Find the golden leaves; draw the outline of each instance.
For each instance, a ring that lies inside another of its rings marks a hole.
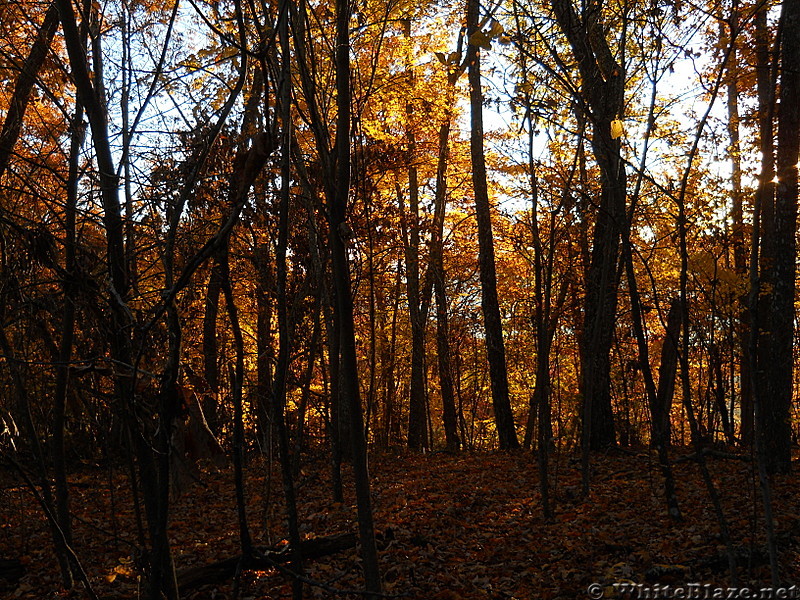
[[[616,139],[620,138],[624,132],[622,121],[618,119],[614,119],[610,124],[611,130],[611,138]]]
[[[491,41],[496,40],[505,45],[511,41],[506,35],[503,27],[496,19],[492,18],[485,24],[489,26],[485,29],[481,29],[473,33],[469,38],[469,43],[476,47],[491,50]]]
[[[441,52],[434,52],[435,56],[440,63],[445,66],[455,66],[459,64],[461,57],[458,52],[451,52],[448,54]]]

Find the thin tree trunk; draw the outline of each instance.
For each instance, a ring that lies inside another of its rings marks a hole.
[[[180,404],[177,388],[180,366],[182,330],[177,307],[172,301],[167,308],[168,344],[168,354],[166,364],[162,372],[158,400],[158,427],[154,446],[157,478],[154,503],[149,518],[152,550],[150,575],[147,587],[147,597],[151,600],[160,600],[163,594],[169,600],[178,600],[179,596],[176,573],[169,541],[171,469],[172,439],[173,427],[178,416]]]
[[[219,311],[219,303],[223,280],[223,260],[227,260],[227,248],[220,248],[215,254],[207,287],[203,320],[202,339],[202,347],[204,366],[204,376],[212,394],[216,396],[219,392],[219,377],[217,331],[217,322]],[[216,411],[205,411],[212,427],[212,431],[216,431]]]
[[[318,295],[313,309],[314,320],[312,336],[309,342],[308,360],[301,387],[301,397],[298,412],[298,419],[293,461],[293,475],[296,479],[300,473],[302,455],[306,448],[305,422],[311,390],[311,386],[314,381],[314,369],[320,344],[321,332],[321,319]]]
[[[287,281],[287,261],[289,222],[291,203],[291,144],[292,136],[291,113],[291,97],[290,50],[288,6],[279,21],[279,37],[281,53],[281,71],[279,83],[279,107],[282,131],[281,182],[279,201],[279,212],[278,241],[276,246],[277,304],[279,335],[278,361],[275,376],[273,408],[273,418],[278,436],[279,455],[286,506],[286,512],[292,557],[293,571],[298,575],[293,580],[293,599],[301,600],[303,596],[303,568],[300,533],[291,460],[289,453],[289,440],[285,416],[287,381],[290,365],[292,346],[292,327],[288,310]]]
[[[730,142],[731,178],[731,238],[734,272],[743,279],[747,277],[747,261],[744,231],[741,148],[740,138],[739,89],[739,69],[737,47],[733,46],[728,70],[727,99],[728,120],[727,125]],[[734,339],[738,349],[739,359],[738,363],[740,384],[741,436],[743,443],[749,443],[752,432],[752,399],[749,348],[749,315],[747,294],[743,293],[739,299],[740,311],[735,321]],[[739,0],[733,0],[728,22],[731,37],[739,31]]]
[[[406,137],[407,145],[406,158],[408,166],[408,212],[405,214],[403,194],[398,185],[398,198],[401,210],[401,224],[403,233],[406,268],[406,284],[412,340],[408,435],[408,447],[412,450],[429,450],[431,441],[428,435],[427,422],[428,402],[425,383],[425,340],[429,295],[421,290],[420,262],[419,258],[420,247],[419,183],[416,162],[416,135],[414,129],[414,97],[406,98]],[[414,84],[414,74],[409,55],[406,54],[406,75],[409,85]],[[402,20],[404,38],[409,41],[411,33],[411,18]]]
[[[70,150],[66,190],[64,251],[65,255],[64,304],[61,343],[59,351],[59,364],[56,375],[55,388],[53,446],[54,477],[56,504],[55,515],[67,546],[72,544],[72,533],[68,485],[66,470],[66,455],[64,439],[66,424],[66,408],[69,391],[69,365],[73,350],[76,305],[78,293],[76,282],[76,224],[78,196],[80,151],[85,138],[86,130],[83,120],[84,112],[82,105],[77,104],[72,122]],[[58,26],[58,12],[54,3],[48,11],[48,15],[53,12],[54,28]],[[69,582],[65,581],[65,588],[70,589]],[[3,170],[0,157],[0,176]],[[11,119],[12,110],[6,118]],[[73,567],[73,576],[77,575]]]
[[[367,437],[372,428],[372,422],[375,411],[377,392],[377,377],[378,365],[377,356],[378,352],[377,319],[377,301],[375,263],[375,251],[374,228],[370,225],[367,233],[368,241],[369,307],[369,361],[368,365],[369,371],[366,404],[366,425]],[[372,224],[372,205],[371,198],[365,198],[365,209],[367,222]]]
[[[743,414],[743,442],[753,442],[756,458],[756,463],[763,503],[772,578],[774,586],[778,587],[778,567],[771,491],[761,425],[762,413],[761,396],[763,385],[762,374],[759,367],[762,360],[760,344],[761,328],[760,320],[764,315],[764,295],[762,291],[760,276],[761,262],[760,249],[761,241],[764,237],[764,224],[772,228],[771,220],[774,198],[774,161],[773,124],[775,84],[777,76],[777,58],[771,58],[767,20],[768,6],[760,6],[754,17],[756,29],[756,76],[759,106],[759,144],[762,155],[759,183],[754,200],[750,255],[748,304],[750,324],[749,349],[752,398],[748,398],[750,411],[747,415],[749,427],[745,438]]]
[[[458,451],[461,445],[461,441],[458,435],[458,426],[452,370],[449,334],[448,311],[445,282],[443,237],[444,233],[444,221],[447,199],[447,171],[449,160],[449,138],[451,127],[451,119],[449,111],[444,121],[440,126],[438,138],[438,152],[433,224],[431,234],[429,275],[432,279],[433,289],[436,306],[436,335],[439,378],[446,446],[449,451]],[[452,96],[455,83],[464,68],[448,72],[448,107],[452,102]]]
[[[53,517],[49,522],[57,560],[65,588],[70,589],[73,584],[72,571],[70,563],[69,541],[65,536],[59,525],[56,514],[56,506],[47,469],[47,463],[45,453],[31,413],[30,402],[30,396],[26,383],[26,377],[22,370],[24,364],[18,360],[5,330],[0,327],[0,349],[6,357],[6,362],[17,397],[16,402],[16,420],[20,422],[26,434],[31,454],[35,459],[39,472],[39,479],[41,490],[41,505],[46,514]],[[0,320],[5,321],[7,308],[4,299],[0,310]]]
[[[690,331],[691,325],[689,307],[688,282],[689,277],[688,226],[689,221],[686,210],[689,179],[702,135],[704,129],[723,81],[721,69],[711,93],[711,99],[698,125],[692,145],[688,153],[687,163],[682,175],[678,197],[676,200],[680,266],[679,279],[679,302],[681,319],[681,333],[679,359],[681,370],[681,379],[682,405],[689,424],[692,444],[695,448],[698,463],[717,518],[722,540],[726,547],[731,585],[736,585],[737,575],[736,564],[729,527],[714,483],[708,470],[703,449],[703,440],[692,402],[690,364]],[[723,70],[733,47],[733,38],[720,68]]]
[[[256,307],[257,312],[256,321],[256,345],[257,353],[256,364],[257,380],[255,405],[251,408],[255,411],[259,437],[263,446],[263,452],[269,456],[272,445],[271,426],[272,410],[271,404],[272,392],[272,369],[271,365],[272,349],[272,332],[271,328],[272,318],[272,289],[273,284],[270,266],[269,243],[255,240],[254,258],[257,282]]]
[[[340,340],[340,327],[334,313],[334,302],[330,295],[335,295],[335,290],[329,290],[326,284],[323,290],[322,309],[326,327],[326,336],[328,352],[328,371],[330,375],[330,420],[329,433],[331,448],[332,489],[334,502],[343,502],[343,493],[341,473],[341,467],[343,460],[343,444],[350,441],[349,437],[343,440],[343,431],[349,432],[349,428],[344,428],[340,425],[342,396],[340,389],[340,356],[339,352]]]
[[[631,204],[628,214],[627,223],[622,232],[622,253],[630,297],[632,322],[638,350],[638,362],[643,375],[651,422],[651,446],[655,448],[664,482],[665,499],[669,516],[677,521],[682,519],[676,492],[676,487],[669,456],[670,438],[670,424],[669,417],[674,391],[677,362],[677,343],[680,332],[680,303],[673,300],[668,314],[666,336],[662,348],[658,387],[654,381],[642,312],[642,303],[633,263],[633,249],[630,233],[640,195],[646,165],[650,139],[655,123],[655,110],[657,98],[657,78],[653,76],[646,131],[635,185],[631,198]]]
[[[395,403],[397,384],[395,380],[396,364],[397,333],[400,298],[401,281],[402,277],[400,260],[398,259],[393,296],[394,299],[388,344],[381,361],[384,367],[383,378],[384,395],[383,414],[381,419],[383,440],[382,445],[387,448],[393,440],[392,434],[396,420],[396,410]]]
[[[348,0],[336,0],[336,49],[335,58],[337,125],[334,152],[336,172],[335,183],[328,196],[329,240],[331,251],[336,294],[337,320],[340,325],[340,366],[341,372],[340,387],[341,397],[349,404],[352,442],[353,468],[357,505],[361,551],[367,592],[381,592],[381,583],[374,529],[366,444],[360,395],[354,319],[349,264],[346,245],[347,231],[346,217],[350,186],[350,110],[351,106],[350,73],[350,35],[349,30],[351,10]]]
[[[755,268],[757,276],[754,282],[759,288],[750,292],[755,294],[755,314],[751,309],[751,352],[757,353],[752,357],[753,383],[752,396],[761,396],[765,393],[767,372],[761,366],[769,362],[769,328],[767,275],[772,267],[772,252],[768,247],[774,235],[775,172],[774,117],[778,56],[770,50],[770,35],[767,20],[768,7],[762,6],[754,14],[755,34],[756,78],[758,101],[759,146],[761,157],[761,171],[754,201],[758,207],[758,226],[753,229],[760,234],[751,250],[751,274]],[[742,407],[742,438],[745,443],[751,442],[755,434],[754,423],[754,399],[750,398],[747,405]]]
[[[398,185],[397,193],[401,211],[401,226],[404,242],[406,273],[406,289],[411,327],[412,346],[411,357],[411,373],[409,403],[408,444],[409,449],[418,451],[429,449],[426,422],[427,400],[425,392],[425,316],[420,306],[421,300],[419,264],[419,207],[417,175],[416,169],[413,165],[409,167],[409,211],[405,212],[403,194]],[[413,162],[413,153],[409,159]],[[413,140],[413,134],[408,135]],[[413,141],[408,144],[413,147]]]
[[[65,270],[66,276],[63,283],[64,295],[64,310],[61,329],[62,333],[59,351],[59,363],[56,374],[54,399],[53,436],[53,454],[56,507],[55,515],[67,544],[72,545],[72,535],[69,494],[66,470],[66,456],[64,439],[66,423],[66,407],[69,390],[69,363],[72,357],[75,323],[75,313],[78,291],[75,281],[76,259],[76,222],[80,150],[86,132],[82,123],[84,110],[78,105],[73,120],[67,182],[65,214]],[[69,582],[65,581],[65,588],[70,589]]]
[[[222,276],[222,289],[225,296],[228,318],[233,333],[235,358],[229,372],[231,395],[234,410],[233,421],[233,458],[236,504],[242,554],[248,560],[252,554],[252,543],[247,520],[244,492],[244,475],[243,470],[245,454],[245,446],[243,416],[244,354],[244,341],[232,287],[227,251],[223,259]]]
[[[500,448],[510,450],[519,447],[509,393],[508,377],[502,327],[502,321],[497,290],[497,283],[491,215],[483,141],[483,99],[479,52],[477,47],[470,43],[467,50],[468,73],[470,96],[470,122],[471,126],[470,143],[473,184],[478,231],[479,253],[479,266],[481,285],[481,304],[483,313],[486,349],[491,383],[493,407]],[[470,36],[479,31],[479,0],[467,0],[467,35]]]
[[[725,399],[726,397],[722,364],[722,359],[717,343],[712,343],[709,350],[709,373],[710,389],[716,409],[720,416],[722,424],[723,433],[728,444],[734,444],[734,435],[733,426]]]

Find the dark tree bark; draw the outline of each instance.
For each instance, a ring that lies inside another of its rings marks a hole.
[[[678,348],[680,340],[680,333],[681,317],[679,300],[675,297],[670,305],[667,318],[667,323],[664,340],[662,345],[658,385],[653,413],[654,424],[660,431],[660,437],[665,444],[669,444],[671,435],[670,421],[669,417],[675,390],[678,359]]]
[[[381,378],[383,390],[383,412],[381,416],[381,433],[380,442],[383,447],[388,447],[395,439],[394,434],[397,428],[396,406],[397,386],[396,378],[397,340],[397,333],[400,304],[402,271],[400,259],[398,260],[395,281],[393,290],[392,317],[388,342],[385,344],[381,359],[383,370]]]
[[[775,528],[772,506],[771,490],[764,441],[761,434],[763,414],[761,398],[765,385],[762,367],[766,354],[765,347],[761,345],[762,323],[768,320],[766,296],[763,292],[761,274],[767,268],[761,258],[761,245],[763,240],[770,235],[773,227],[775,158],[774,153],[773,126],[775,90],[777,79],[777,51],[774,57],[770,50],[770,37],[767,22],[768,6],[759,6],[754,16],[755,30],[756,77],[759,113],[759,145],[761,152],[761,171],[753,205],[749,274],[748,312],[750,329],[749,348],[751,383],[751,397],[742,401],[742,441],[754,446],[765,520],[767,543],[774,587],[779,585]]]
[[[431,247],[429,272],[432,279],[434,296],[436,307],[436,336],[439,378],[446,446],[449,451],[456,451],[460,449],[461,441],[458,435],[458,428],[451,360],[448,315],[443,258],[444,219],[446,208],[447,186],[447,169],[449,157],[449,145],[450,123],[449,115],[447,120],[440,125],[438,142],[439,146],[437,166],[436,189],[434,203],[434,216],[431,240]],[[449,94],[452,88],[448,87]]]
[[[405,209],[404,195],[398,184],[398,199],[401,211],[401,227],[403,234],[406,269],[406,285],[412,341],[408,431],[408,447],[412,450],[428,450],[432,442],[428,434],[428,400],[426,390],[425,355],[425,341],[428,310],[430,302],[430,287],[421,285],[420,250],[419,178],[416,164],[417,158],[416,137],[414,121],[414,98],[407,98],[405,109],[407,120],[406,125],[408,189],[408,213]],[[404,38],[408,40],[411,34],[411,18],[402,20]],[[413,84],[414,74],[412,65],[407,60],[406,73],[409,84]]]
[[[327,353],[327,364],[330,377],[329,411],[330,415],[328,426],[331,449],[332,489],[334,502],[343,502],[343,494],[341,470],[341,466],[345,456],[350,457],[351,440],[350,428],[340,424],[342,414],[340,409],[342,402],[342,396],[340,392],[340,356],[339,351],[340,343],[339,324],[334,314],[335,308],[335,290],[329,285],[317,249],[316,253],[322,297],[321,308],[326,331]],[[347,446],[346,454],[343,446]]]
[[[16,420],[20,422],[28,442],[30,454],[34,457],[38,471],[41,493],[39,501],[48,518],[63,584],[68,590],[73,584],[70,545],[57,520],[56,504],[47,469],[46,455],[33,419],[30,404],[30,394],[26,382],[27,378],[24,369],[24,362],[18,359],[4,328],[0,327],[0,349],[7,358],[6,363],[16,395]],[[5,322],[7,310],[7,298],[3,296],[0,300],[0,322]],[[31,481],[30,486],[34,492],[36,488]]]
[[[223,262],[227,260],[227,247],[218,250],[215,254],[207,287],[203,323],[203,336],[202,340],[204,369],[204,376],[212,394],[216,395],[219,391],[219,377],[217,331],[217,323],[219,311],[219,303],[223,279]],[[216,431],[213,416],[209,415],[212,419],[212,430]]]
[[[748,271],[744,229],[741,149],[740,134],[739,85],[740,71],[741,67],[738,62],[737,46],[733,45],[731,52],[727,86],[728,131],[730,142],[731,178],[731,223],[730,238],[732,249],[734,271],[743,280],[747,278]],[[750,347],[750,330],[747,292],[739,297],[740,311],[735,324],[734,341],[739,358],[738,363],[740,386],[739,402],[741,419],[740,436],[743,443],[749,443],[752,435],[752,387]],[[733,0],[727,26],[729,33],[725,33],[725,26],[721,23],[721,37],[725,35],[733,36],[738,34],[740,24],[738,0]],[[732,412],[735,398],[731,398],[731,412]]]
[[[127,303],[130,286],[125,255],[123,222],[118,188],[119,180],[112,155],[108,129],[108,118],[101,83],[92,79],[87,61],[84,36],[79,32],[72,3],[68,0],[56,0],[73,81],[76,88],[78,101],[84,108],[89,122],[98,168],[103,212],[102,219],[106,237],[106,262],[110,276],[110,292],[108,296],[111,356],[123,373],[114,378],[115,394],[125,422],[133,432],[137,427],[133,391],[134,372],[129,371],[133,366],[130,314]],[[158,552],[168,545],[166,533],[156,525],[165,512],[158,508],[164,495],[157,493],[157,475],[150,445],[141,436],[134,433],[137,457],[141,471],[143,488],[153,547],[150,576],[145,592],[155,600],[164,590],[170,600],[177,598],[177,586],[162,585],[161,575],[172,565],[168,552],[165,558]],[[94,64],[95,76],[100,73]],[[96,55],[95,64],[102,58]],[[160,541],[156,539],[159,534],[164,538]],[[163,558],[163,563],[155,563]]]
[[[256,387],[256,397],[252,407],[255,413],[259,439],[263,445],[263,452],[268,454],[272,443],[271,430],[272,366],[271,362],[272,354],[272,333],[271,329],[272,315],[272,294],[273,280],[270,264],[269,243],[257,241],[254,253],[256,275],[256,305],[257,309],[256,322],[256,346],[257,350],[256,367],[257,382]]]
[[[73,118],[67,184],[65,214],[65,277],[63,282],[64,298],[64,309],[61,328],[61,341],[59,351],[59,364],[56,374],[54,398],[53,439],[53,454],[56,509],[56,517],[67,544],[72,544],[72,533],[65,446],[66,408],[69,391],[69,363],[72,356],[74,341],[76,304],[78,300],[78,289],[76,283],[76,223],[78,188],[79,152],[85,136],[82,107],[78,106]]]
[[[69,363],[72,357],[75,333],[75,319],[79,290],[76,280],[77,276],[77,208],[79,189],[80,151],[85,139],[86,128],[83,122],[84,112],[82,105],[77,104],[72,122],[66,193],[65,216],[64,266],[65,276],[63,283],[64,297],[64,310],[62,318],[62,332],[59,353],[59,365],[56,374],[54,401],[53,457],[56,506],[56,518],[67,546],[72,544],[72,530],[67,472],[65,440],[67,399],[69,394],[70,374]],[[47,13],[54,12],[55,28],[58,24],[58,12],[54,3]],[[86,45],[85,35],[89,33],[83,28],[83,45]],[[0,156],[0,177],[3,169]],[[10,119],[12,111],[8,111]]]
[[[755,34],[756,79],[758,102],[759,147],[761,155],[761,169],[754,205],[754,220],[750,271],[753,284],[750,315],[751,341],[750,345],[752,377],[751,396],[764,394],[767,374],[760,366],[769,362],[769,340],[766,325],[769,321],[767,295],[761,288],[771,267],[772,256],[766,247],[774,234],[775,154],[774,129],[775,89],[777,81],[777,57],[773,57],[767,20],[768,7],[758,7],[754,16]],[[742,400],[742,441],[746,444],[752,443],[755,431],[754,416],[755,399],[751,397]]]
[[[308,409],[308,404],[311,394],[311,386],[314,381],[314,374],[317,355],[320,350],[321,333],[322,329],[319,300],[319,293],[317,293],[312,311],[314,321],[312,334],[308,344],[308,358],[301,386],[301,397],[298,409],[298,415],[296,431],[296,438],[294,444],[294,454],[292,462],[294,478],[298,477],[300,473],[302,455],[306,448],[305,420]]]
[[[273,409],[273,421],[276,428],[280,463],[286,507],[285,506],[291,548],[293,570],[298,576],[293,579],[293,599],[301,600],[303,596],[303,563],[298,515],[288,433],[285,417],[287,382],[291,360],[293,327],[289,313],[287,289],[288,276],[287,261],[289,222],[291,203],[291,143],[292,137],[290,47],[288,6],[280,16],[278,28],[281,56],[280,78],[278,82],[282,151],[280,167],[281,183],[278,210],[278,238],[276,248],[276,282],[279,337],[278,359],[275,374]]]
[[[348,405],[351,430],[352,463],[354,476],[362,557],[367,592],[381,593],[381,583],[373,521],[366,444],[360,395],[350,271],[347,247],[350,231],[346,219],[350,188],[350,113],[351,103],[350,74],[350,28],[351,8],[348,0],[336,0],[336,38],[335,67],[337,116],[335,141],[331,154],[325,144],[318,144],[329,159],[325,161],[330,167],[330,178],[326,185],[327,213],[329,228],[329,240],[336,297],[336,320],[339,326],[340,393],[343,403]],[[323,123],[316,123],[321,130]]]
[[[410,148],[409,153],[409,202],[408,213],[404,207],[403,192],[398,188],[398,199],[401,209],[401,226],[404,242],[406,274],[406,293],[408,302],[412,341],[408,431],[408,448],[416,451],[429,449],[430,443],[427,433],[427,400],[425,380],[425,335],[427,315],[427,308],[424,304],[423,294],[420,289],[420,275],[419,254],[420,246],[419,223],[419,191],[417,170],[413,163],[413,134],[408,134]]]
[[[366,398],[366,408],[365,429],[367,437],[373,428],[373,421],[376,410],[378,375],[378,309],[377,305],[379,295],[376,283],[376,265],[375,230],[372,226],[373,220],[373,205],[370,191],[364,189],[362,194],[364,198],[366,222],[370,224],[366,233],[368,252],[367,256],[369,311],[369,337],[368,384]]]
[[[759,433],[764,441],[764,451],[768,470],[772,472],[789,472],[791,464],[791,423],[792,381],[794,369],[793,343],[794,337],[798,181],[797,164],[800,151],[800,104],[796,101],[800,94],[800,1],[787,0],[782,4],[780,49],[780,100],[777,111],[778,127],[776,161],[777,183],[769,237],[762,237],[764,245],[762,271],[762,282],[767,285],[765,320],[762,324],[761,344],[765,361],[758,367],[763,376],[764,387],[759,391],[762,413]]]
[[[611,121],[622,117],[624,101],[625,67],[617,62],[606,41],[601,18],[602,3],[589,2],[579,17],[569,0],[552,0],[552,5],[560,28],[567,38],[581,77],[581,96],[588,105],[594,129],[592,149],[601,174],[601,195],[597,209],[589,267],[587,273],[583,337],[581,347],[582,373],[582,392],[584,400],[583,442],[585,454],[589,449],[599,449],[616,443],[610,392],[610,354],[616,317],[619,253],[621,230],[625,227],[626,175],[620,156],[620,140],[611,136]]]
[[[667,501],[669,515],[675,519],[680,519],[681,515],[678,505],[673,474],[669,458],[670,436],[670,415],[674,393],[676,378],[678,357],[677,350],[680,332],[681,318],[680,303],[676,297],[671,303],[668,315],[665,336],[662,346],[658,385],[657,389],[651,391],[648,383],[648,394],[651,417],[652,445],[656,450],[658,457],[659,465],[665,480],[665,496]]]
[[[247,519],[244,489],[244,475],[243,471],[245,448],[243,416],[244,356],[244,341],[232,287],[227,252],[222,262],[222,288],[225,298],[228,317],[233,334],[234,343],[235,361],[229,370],[229,377],[231,389],[231,396],[234,410],[233,421],[233,458],[235,491],[237,514],[240,536],[240,544],[243,556],[248,557],[252,554],[252,542]]]
[[[515,449],[519,446],[509,394],[508,377],[502,327],[502,321],[497,290],[497,283],[491,215],[483,141],[483,99],[479,52],[477,47],[470,43],[467,48],[468,73],[470,96],[470,122],[471,126],[470,143],[473,185],[478,229],[479,255],[479,266],[481,285],[481,303],[484,321],[485,339],[491,384],[493,406],[500,449]],[[478,31],[480,5],[479,0],[467,0],[467,35],[471,36]]]

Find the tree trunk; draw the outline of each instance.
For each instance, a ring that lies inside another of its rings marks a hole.
[[[401,290],[401,264],[398,259],[393,296],[392,317],[388,342],[385,346],[382,355],[383,372],[382,377],[384,391],[383,406],[383,413],[381,417],[381,444],[387,448],[394,440],[393,434],[397,419],[396,415],[395,400],[397,395],[396,366],[397,331]]]
[[[800,34],[800,0],[785,0],[782,6],[780,100],[778,107],[778,129],[776,162],[777,182],[774,205],[772,234],[764,247],[764,255],[768,269],[763,278],[769,286],[766,332],[769,345],[765,348],[768,359],[760,368],[766,373],[764,390],[760,397],[763,418],[760,424],[768,470],[772,472],[789,472],[791,465],[791,411],[794,364],[793,347],[794,334],[798,181],[797,163],[800,152],[800,104],[796,101],[800,94]]]
[[[411,373],[409,403],[408,439],[408,448],[417,451],[430,449],[427,431],[427,400],[425,390],[425,323],[427,310],[423,311],[421,303],[419,259],[419,206],[417,172],[415,166],[409,166],[409,209],[407,213],[404,209],[405,204],[402,192],[398,187],[398,199],[401,209],[401,228],[403,233],[406,270],[406,289],[411,327],[412,346],[411,359]],[[413,153],[409,159],[413,162]],[[412,140],[414,135],[409,134]],[[413,147],[413,142],[408,143]]]
[[[610,391],[610,352],[615,327],[618,283],[618,264],[621,229],[625,227],[626,173],[620,155],[620,141],[611,135],[611,121],[622,118],[624,103],[625,65],[617,62],[606,40],[600,13],[602,8],[600,4],[587,5],[579,18],[569,0],[551,0],[560,28],[567,38],[581,75],[581,95],[589,105],[594,129],[592,144],[593,153],[601,174],[601,196],[597,210],[589,268],[587,273],[583,336],[581,346],[583,410],[583,434],[584,456],[591,449],[600,449],[616,443]]]
[[[350,46],[349,29],[351,10],[348,0],[336,0],[336,49],[335,58],[337,123],[334,152],[335,162],[335,184],[329,188],[328,199],[329,238],[331,251],[336,298],[337,318],[340,328],[340,396],[349,404],[352,442],[353,465],[362,558],[367,592],[381,593],[381,583],[374,529],[366,446],[359,386],[355,331],[349,262],[346,245],[348,227],[346,223],[347,207],[350,189],[350,115],[351,102],[350,79]]]
[[[408,212],[405,211],[403,194],[398,185],[398,199],[401,211],[401,226],[403,233],[406,268],[406,283],[412,341],[408,436],[408,447],[412,450],[429,450],[431,441],[429,438],[427,425],[428,401],[426,392],[425,369],[425,339],[429,299],[429,294],[421,289],[420,263],[419,259],[420,245],[419,184],[416,163],[416,138],[414,120],[414,98],[406,98],[406,137],[407,145],[406,158],[408,167]],[[409,54],[406,54],[406,75],[409,86],[414,85],[414,73]],[[411,18],[402,20],[404,39],[409,40],[411,32]]]
[[[448,113],[444,122],[440,125],[438,139],[438,152],[433,225],[431,234],[429,275],[432,279],[433,289],[436,306],[436,335],[439,378],[446,446],[449,451],[456,451],[460,449],[461,441],[458,435],[458,426],[452,370],[449,334],[448,311],[445,282],[443,241],[444,233],[444,221],[447,199],[447,171],[449,160],[449,138],[451,127],[449,108],[451,104],[455,82],[464,69],[460,69],[448,74]]]
[[[65,279],[63,283],[64,295],[64,310],[61,329],[62,333],[59,351],[59,366],[57,370],[54,395],[53,454],[56,507],[56,517],[67,544],[72,544],[72,534],[68,484],[66,472],[66,459],[64,439],[66,424],[66,407],[69,390],[69,363],[72,357],[75,325],[75,314],[78,292],[75,280],[76,270],[76,222],[78,186],[79,157],[85,134],[85,129],[82,124],[83,114],[82,106],[77,106],[73,121],[67,183],[67,199],[65,209]],[[69,582],[65,582],[65,587],[69,590]]]
[[[330,420],[329,433],[331,448],[331,460],[333,491],[333,498],[335,502],[343,502],[343,496],[341,474],[341,466],[344,459],[350,457],[352,445],[349,425],[341,425],[342,417],[341,405],[344,401],[340,386],[341,375],[340,364],[340,326],[335,311],[334,300],[330,297],[336,294],[335,290],[330,290],[325,285],[322,307],[326,328],[326,335],[328,351],[328,371],[330,375]]]
[[[759,146],[761,157],[761,169],[754,207],[754,232],[759,235],[753,239],[751,251],[751,273],[757,275],[752,281],[759,289],[751,289],[754,304],[751,308],[751,344],[753,379],[752,394],[762,396],[766,391],[768,375],[762,365],[768,364],[771,359],[769,355],[770,340],[768,334],[769,321],[766,283],[772,259],[768,246],[774,234],[773,228],[775,177],[774,117],[777,69],[772,54],[766,7],[760,7],[754,15],[755,35],[756,77],[758,101]],[[755,432],[754,413],[755,398],[748,398],[742,407],[742,438],[744,443],[752,443]]]
[[[219,377],[217,331],[217,322],[219,311],[219,302],[223,278],[223,262],[227,262],[227,247],[222,247],[214,255],[211,271],[207,287],[204,312],[202,345],[204,366],[204,376],[212,394],[216,396],[219,392]],[[205,411],[212,427],[212,431],[216,431],[216,411]]]
[[[470,43],[467,49],[468,73],[470,96],[470,121],[471,127],[470,144],[472,167],[472,175],[478,231],[479,253],[479,266],[481,285],[481,303],[484,321],[485,340],[491,384],[494,414],[500,449],[515,449],[519,446],[509,394],[508,378],[500,308],[497,291],[497,283],[491,215],[483,141],[483,100],[479,53],[477,47]],[[467,0],[467,35],[470,36],[479,31],[479,0]]]
[[[290,50],[288,7],[279,19],[279,36],[281,52],[281,62],[280,79],[277,85],[279,89],[279,106],[282,132],[282,151],[280,167],[281,181],[278,218],[279,222],[276,250],[276,273],[279,340],[278,360],[275,375],[273,407],[273,421],[276,428],[290,544],[292,551],[292,568],[297,575],[292,582],[294,600],[302,600],[303,594],[303,567],[299,523],[291,458],[289,454],[289,439],[285,417],[287,379],[289,372],[292,348],[292,324],[289,316],[287,289],[287,258],[289,223],[291,203],[291,144],[292,136]]]
[[[734,45],[729,61],[727,90],[728,130],[730,142],[731,180],[731,240],[734,272],[745,281],[748,273],[744,231],[741,148],[740,137],[739,88],[739,67],[736,48]],[[739,299],[740,311],[735,323],[735,342],[739,357],[738,363],[740,386],[741,441],[748,443],[752,433],[752,397],[749,348],[750,346],[748,298],[745,292]],[[740,30],[738,0],[733,0],[728,25],[731,36]],[[745,426],[745,419],[749,420]]]
[[[272,411],[271,407],[272,389],[272,369],[271,365],[272,349],[272,303],[271,299],[273,282],[270,266],[269,243],[255,240],[254,258],[256,275],[256,347],[257,351],[256,366],[256,373],[257,379],[255,400],[251,408],[255,413],[259,439],[263,445],[263,452],[269,454],[272,442],[271,433],[271,425]]]

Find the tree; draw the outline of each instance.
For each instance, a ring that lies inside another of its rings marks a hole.
[[[777,110],[778,133],[775,159],[777,182],[772,209],[762,213],[764,231],[760,278],[766,292],[763,322],[758,323],[761,329],[759,363],[762,384],[757,391],[762,408],[762,417],[758,433],[762,438],[769,471],[787,472],[791,464],[791,438],[790,409],[792,401],[794,362],[794,317],[798,180],[797,175],[798,151],[800,147],[800,108],[794,100],[800,92],[800,74],[794,66],[800,61],[800,40],[796,34],[800,19],[800,3],[790,0],[782,4],[781,15],[782,25],[780,43],[780,99]]]
[[[563,0],[554,0],[552,5],[561,30],[566,37],[580,73],[581,96],[586,103],[586,116],[593,125],[592,149],[601,173],[601,191],[592,243],[591,259],[586,278],[585,321],[582,346],[582,393],[584,398],[583,443],[585,448],[598,449],[615,443],[613,415],[610,398],[610,370],[609,355],[613,334],[617,301],[617,269],[621,231],[625,224],[626,184],[625,168],[620,158],[620,140],[612,131],[612,123],[623,115],[625,65],[618,63],[603,33],[602,5],[589,2],[579,16],[570,2]]]
[[[483,147],[483,98],[480,65],[479,36],[484,35],[479,27],[480,0],[467,0],[467,33],[469,41],[466,53],[470,94],[470,140],[473,190],[478,227],[479,265],[481,284],[481,303],[484,319],[485,341],[491,381],[493,406],[500,449],[515,449],[519,447],[509,393],[508,378],[502,328],[502,319],[498,300],[496,271],[485,158]]]
[[[348,0],[337,0],[335,6],[335,52],[333,58],[335,81],[336,130],[332,137],[316,102],[312,73],[316,65],[306,62],[308,56],[305,35],[308,6],[304,3],[300,6],[295,19],[295,49],[299,49],[301,79],[317,150],[324,172],[323,184],[335,299],[334,317],[339,338],[337,348],[332,348],[338,355],[338,402],[347,406],[350,429],[352,460],[358,508],[358,516],[361,548],[367,592],[380,592],[381,586],[377,557],[371,502],[367,455],[359,382],[352,290],[347,246],[352,230],[347,223],[347,210],[350,193],[351,141],[350,33],[349,28],[351,9]]]

